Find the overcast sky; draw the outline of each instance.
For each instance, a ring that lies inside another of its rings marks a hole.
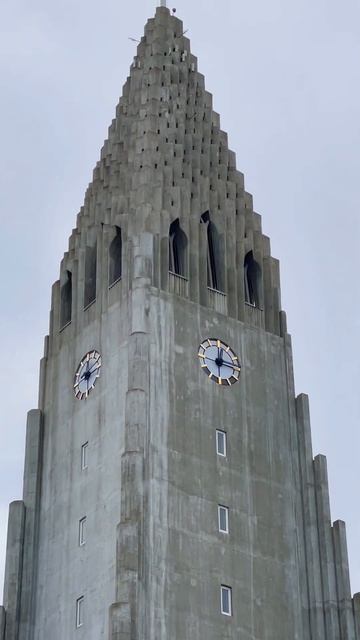
[[[178,0],[177,15],[183,19],[208,90],[214,94],[214,107],[221,115],[222,128],[228,132],[230,146],[237,154],[237,168],[245,173],[246,189],[253,193],[255,209],[263,215],[263,231],[271,237],[273,255],[281,260],[282,306],[288,313],[288,328],[293,337],[296,390],[310,395],[314,452],[327,454],[333,519],[346,520],[353,591],[360,591],[360,470],[359,459],[360,433],[359,353],[360,299],[359,288],[360,204],[360,8],[358,0],[253,0],[244,3],[237,0]],[[0,584],[3,575],[8,503],[21,497],[26,411],[37,406],[38,369],[48,322],[51,284],[58,278],[59,264],[110,123],[137,46],[128,37],[141,38],[145,21],[154,13],[156,2],[145,0],[1,0],[0,5],[0,120],[1,312],[0,316],[2,412],[0,462]]]

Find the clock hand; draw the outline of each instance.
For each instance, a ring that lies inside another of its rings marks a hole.
[[[100,368],[101,364],[100,366],[100,363],[96,363],[89,371],[90,375],[91,374],[97,369]]]
[[[240,368],[235,365],[231,363],[223,362],[223,366],[226,366],[233,369],[233,370],[240,371]]]
[[[82,377],[80,378],[75,382],[74,387],[75,388],[82,382],[86,379],[83,377]]]

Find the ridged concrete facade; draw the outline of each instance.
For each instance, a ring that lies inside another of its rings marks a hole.
[[[255,212],[220,123],[180,22],[163,6],[147,24],[99,161],[61,266],[60,279],[53,287],[50,329],[40,370],[39,407],[28,415],[23,500],[10,505],[4,601],[0,610],[0,640],[173,640],[360,640],[360,594],[351,597],[344,522],[331,522],[325,457],[313,457],[307,396],[295,397],[290,339],[281,305],[278,261],[271,256],[269,239],[261,233],[261,217]],[[234,348],[242,366],[240,382],[230,387],[217,386],[202,372],[197,354],[200,342],[216,336]],[[73,391],[74,373],[83,355],[94,348],[102,355],[101,377],[87,399],[77,400]],[[182,275],[169,271],[169,228],[176,219],[188,239]],[[256,303],[248,305],[243,264],[250,251],[259,269]],[[217,229],[216,260],[218,287],[208,286],[208,228],[211,223]],[[122,247],[121,276],[109,284],[109,249],[120,228]],[[91,254],[95,259],[96,300],[84,306]],[[220,585],[232,588],[232,616],[221,615]],[[229,534],[218,532],[218,505],[229,508]],[[227,432],[227,457],[216,455],[216,429]],[[63,293],[71,273],[71,305],[64,309]],[[76,601],[83,597],[83,623],[76,628]],[[86,544],[79,545],[78,526],[86,516]],[[81,466],[82,445],[88,446],[88,464]]]

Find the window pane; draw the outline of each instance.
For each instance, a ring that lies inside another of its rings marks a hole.
[[[225,457],[226,455],[226,433],[220,430],[217,430],[216,433],[217,450],[217,454]]]
[[[86,540],[86,517],[85,517],[81,519],[79,523],[79,545],[81,546],[85,544]]]
[[[223,506],[219,506],[218,508],[219,522],[219,530],[222,532],[228,532],[228,508]]]
[[[232,615],[231,591],[231,587],[221,586],[221,612],[225,615]]]
[[[81,452],[81,466],[82,470],[86,469],[88,465],[88,460],[87,462],[88,454],[87,456],[88,448],[88,443],[84,443],[86,444],[82,445]]]
[[[83,615],[84,617],[84,597],[81,597],[77,600],[76,605],[76,627],[79,627],[83,625],[84,620]]]

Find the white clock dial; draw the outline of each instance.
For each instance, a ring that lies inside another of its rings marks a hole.
[[[241,367],[238,358],[232,349],[222,341],[218,339],[207,339],[199,346],[198,355],[201,367],[211,380],[220,385],[230,386],[239,380]]]
[[[88,397],[89,394],[94,387],[98,378],[99,378],[101,369],[101,356],[97,351],[93,350],[86,354],[80,363],[76,372],[74,380],[74,391],[76,398],[81,400]]]

